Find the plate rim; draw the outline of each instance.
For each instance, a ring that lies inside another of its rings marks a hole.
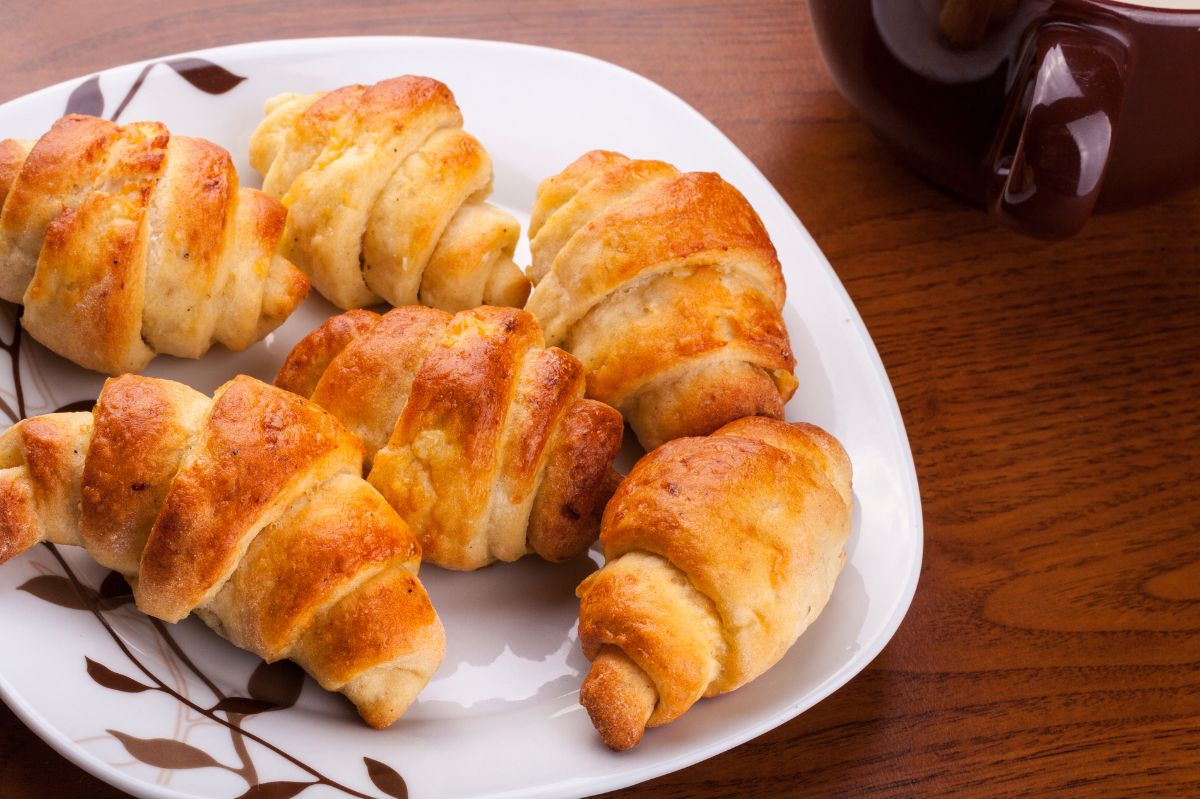
[[[562,780],[537,786],[475,795],[492,799],[546,799],[550,797],[581,796],[621,789],[680,770],[728,751],[785,724],[822,701],[868,668],[894,637],[911,606],[921,574],[924,554],[923,510],[915,463],[902,412],[892,383],[864,320],[833,266],[795,212],[764,173],[717,125],[674,92],[627,67],[587,54],[544,45],[466,37],[390,35],[347,35],[261,39],[170,53],[104,67],[0,102],[0,112],[10,105],[63,90],[93,76],[143,67],[148,64],[183,57],[216,57],[225,52],[263,49],[284,51],[316,45],[338,49],[356,44],[440,43],[538,52],[583,61],[637,82],[685,110],[722,139],[750,171],[761,179],[777,206],[795,226],[811,258],[823,268],[833,290],[838,293],[849,311],[847,319],[872,368],[871,374],[891,412],[888,420],[897,453],[901,455],[900,496],[910,500],[907,524],[913,537],[912,565],[880,631],[851,661],[825,678],[804,701],[783,706],[761,721],[738,729],[706,745],[608,778],[588,778],[581,786],[577,780]],[[0,698],[29,729],[62,756],[95,777],[134,796],[150,799],[195,799],[196,795],[135,779],[68,740],[28,703],[0,672]]]

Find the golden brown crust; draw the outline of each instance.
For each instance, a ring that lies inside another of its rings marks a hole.
[[[808,467],[824,474],[847,505],[852,503],[851,489],[852,465],[847,452],[835,437],[823,429],[813,424],[796,422],[782,425],[762,417],[747,417],[730,422],[718,431],[719,435],[743,437],[761,442],[791,453],[806,462]]]
[[[78,209],[65,211],[48,226],[39,262],[39,268],[24,295],[25,312],[20,323],[37,341],[85,368],[113,373],[141,371],[154,355],[142,340],[140,310],[144,303],[144,262],[136,256],[146,247],[142,221],[145,212],[146,186],[118,196],[91,194]],[[88,335],[93,331],[104,331],[99,335]]]
[[[0,471],[0,565],[35,545],[41,538],[33,496],[32,489],[27,480],[22,479],[18,469],[7,468]]]
[[[456,315],[413,379],[409,396],[386,447],[378,453],[368,479],[417,532],[429,562],[457,569],[477,568],[495,558],[489,548],[489,501],[500,465],[501,440],[509,407],[517,388],[518,364],[526,351],[540,344],[541,333],[532,317],[519,310],[484,307]]]
[[[686,365],[672,373],[664,374],[661,379],[637,394],[627,405],[633,430],[646,447],[654,448],[668,441],[689,435],[709,435],[732,419],[756,416],[783,419],[785,398],[781,395],[777,383],[760,367],[737,358]]]
[[[138,607],[171,622],[193,611],[230,640],[268,660],[292,657],[326,688],[346,694],[371,726],[385,726],[396,720],[435,671],[444,653],[444,630],[417,575],[421,548],[404,522],[362,478],[360,445],[327,412],[295,395],[242,376],[225,384],[212,401],[181,384],[130,375],[109,380],[93,413],[53,414],[23,421],[0,436],[0,562],[43,540],[84,545],[102,562],[122,569],[134,585]]]
[[[356,473],[361,467],[361,445],[326,412],[288,392],[260,389],[261,384],[249,377],[237,377],[217,394],[205,427],[172,482],[143,551],[136,595],[141,611],[175,622],[212,597],[233,571],[253,537],[298,498],[336,473]]]
[[[254,290],[261,292],[262,281],[252,262],[239,260],[238,274],[230,275],[232,264],[224,256],[235,233],[238,204],[238,181],[229,152],[208,141],[181,136],[166,137],[164,132],[166,162],[149,198],[147,217],[143,227],[147,239],[145,255],[145,295],[155,300],[145,305],[141,333],[146,340],[160,343],[161,351],[181,357],[200,357],[212,343],[218,316],[248,317],[243,324],[253,323],[260,302],[255,302]],[[196,299],[218,295],[223,284],[237,281],[240,274],[250,273],[241,288],[253,307],[238,313],[211,303],[198,303]],[[273,242],[278,241],[280,231],[275,231]],[[244,199],[262,195],[250,192]]]
[[[370,726],[380,729],[387,727],[401,715],[437,668],[445,648],[445,631],[422,585],[415,575],[403,569],[389,569],[372,578],[344,598],[311,627],[299,641],[292,656],[325,686],[335,686],[357,704],[361,716]]]
[[[738,420],[706,438],[683,438],[667,443],[640,461],[624,480],[605,511],[601,535],[607,564],[580,585],[580,639],[586,655],[595,657],[607,647],[615,648],[643,671],[656,687],[657,705],[646,723],[651,727],[677,718],[701,697],[736,689],[776,663],[824,607],[845,557],[843,549],[850,532],[850,463],[837,440],[818,428],[761,418]],[[590,713],[615,730],[638,723],[622,709],[628,702],[618,681],[606,676],[607,690],[589,692]]]
[[[617,751],[625,751],[639,743],[658,699],[657,690],[645,673],[617,647],[604,647],[595,655],[591,668],[580,689],[580,701],[606,745]]]
[[[442,336],[452,317],[443,311],[419,306],[407,306],[388,313],[372,328],[355,339],[353,347],[349,347],[328,365],[312,395],[313,401],[327,409],[363,441],[369,466],[376,453],[386,445],[407,402],[414,378],[424,360]]]
[[[489,204],[472,203],[462,207],[443,229],[426,267],[418,297],[421,303],[443,309],[458,308],[479,298],[476,304],[515,307],[523,306],[531,287],[529,281],[512,260],[520,232],[519,224],[511,215]]]
[[[402,76],[368,86],[354,85],[312,96],[284,95],[267,103],[266,115],[251,139],[252,164],[264,175],[264,190],[285,203],[291,211],[283,251],[310,275],[317,290],[340,308],[358,308],[386,300],[396,306],[421,302],[450,312],[483,304],[523,304],[529,283],[511,259],[520,228],[513,216],[483,201],[491,189],[492,161],[478,141],[461,129],[463,118],[448,87],[428,77]]]
[[[308,290],[304,275],[274,254],[287,211],[259,191],[239,189],[230,154],[208,141],[171,136],[160,123],[140,122],[122,126],[92,117],[70,115],[57,121],[29,150],[24,142],[0,142],[0,297],[26,305],[21,324],[42,344],[87,368],[114,374],[142,369],[157,352],[199,358],[215,341],[242,349],[281,323]]]
[[[533,508],[529,524],[529,547],[541,557],[556,562],[572,558],[587,550],[595,540],[603,510],[620,480],[620,475],[611,467],[620,449],[624,426],[622,416],[610,406],[586,399],[574,402],[559,427]]]
[[[723,642],[713,603],[691,585],[686,575],[663,557],[639,551],[608,562],[603,570],[593,573],[580,587],[580,641],[584,654],[593,660],[604,650],[616,651],[637,667],[655,687],[651,715],[638,722],[655,726],[674,720],[701,697],[720,671]],[[590,712],[600,714],[613,721],[613,709],[588,708]],[[616,695],[617,706],[627,701]],[[627,674],[622,682],[631,683]],[[596,696],[596,704],[604,698]]]
[[[535,237],[531,233],[531,248],[533,259],[530,271],[531,279],[540,282],[551,270],[557,254],[580,230],[599,217],[603,217],[611,207],[650,192],[657,185],[679,177],[679,171],[670,165],[659,161],[631,160],[615,153],[602,153],[600,158],[592,159],[589,154],[568,167],[563,173],[542,183],[534,208],[534,218],[544,218]],[[549,197],[542,197],[542,191],[549,192]]]
[[[531,315],[515,309],[483,306],[451,316],[435,309],[409,306],[392,310],[378,321],[351,317],[329,321],[300,342],[285,363],[276,382],[283,386],[312,390],[312,398],[362,436],[372,463],[369,479],[416,532],[429,561],[452,568],[477,568],[498,559],[513,560],[531,551],[557,561],[583,551],[595,538],[600,510],[611,489],[610,468],[620,442],[622,422],[616,411],[582,400],[583,374],[578,361],[559,349],[543,347],[540,329]]]
[[[381,497],[356,475],[347,474],[330,479],[323,488],[322,502],[296,502],[281,518],[257,536],[215,604],[226,609],[222,616],[231,639],[271,660],[285,656],[296,640],[330,604],[330,598],[351,592],[355,585],[390,567],[416,570],[420,560],[420,547],[411,535],[398,535],[396,531],[405,529]],[[346,647],[349,641],[330,641],[331,645]]]
[[[218,337],[231,351],[240,351],[261,340],[286,321],[296,307],[308,296],[310,284],[306,276],[278,253],[270,253],[258,320],[253,332],[247,333],[242,329],[238,332],[222,332],[227,329],[240,330],[232,325],[218,324]]]
[[[609,172],[611,168],[629,163],[630,159],[623,155],[611,151],[593,150],[581,156],[557,174],[543,180],[538,187],[531,215],[529,237],[533,239],[538,237],[545,222],[560,208],[568,202],[584,187],[593,181],[597,175]]]
[[[65,543],[76,543],[79,513],[80,481],[79,474],[84,458],[84,447],[91,428],[91,424],[77,425],[64,418],[35,417],[24,421],[22,436],[25,464],[33,490],[38,515],[49,528],[46,538]]]
[[[381,316],[370,311],[356,310],[331,317],[304,337],[290,352],[274,381],[276,386],[308,398],[312,396],[321,378],[331,363],[352,341],[365,334],[379,322]]]
[[[129,377],[107,381],[94,411],[94,431],[82,477],[82,519],[80,533],[85,545],[100,564],[129,576],[137,575],[144,546],[170,485],[188,448],[203,424],[211,402],[205,396],[181,384],[151,379]]]
[[[0,209],[3,208],[9,192],[18,175],[32,145],[28,142],[17,140],[8,139],[0,141]]]
[[[574,300],[570,305],[545,309],[547,340],[557,343],[572,325],[608,294],[640,276],[648,276],[677,267],[696,267],[708,263],[735,269],[757,283],[771,301],[782,308],[784,285],[774,248],[757,215],[739,192],[714,173],[685,173],[669,180],[651,183],[647,189],[616,204],[584,226],[556,253],[552,273],[560,287]]]
[[[508,405],[500,447],[499,464],[488,512],[489,550],[496,559],[513,560],[531,551],[557,561],[579,553],[594,541],[599,519],[580,519],[561,530],[539,526],[538,506],[560,506],[578,498],[557,496],[557,485],[565,482],[555,474],[567,458],[573,466],[588,466],[574,457],[585,452],[573,451],[573,431],[581,425],[568,421],[581,400],[583,389],[583,370],[577,360],[558,348],[543,349],[540,345],[526,353],[516,366],[517,386]],[[577,479],[584,482],[602,478],[604,463],[595,479],[582,470]],[[573,543],[578,536],[586,540],[580,546]],[[591,431],[603,437],[602,426]],[[532,323],[532,317],[523,313],[523,317]]]
[[[64,209],[78,206],[101,175],[120,130],[115,124],[95,117],[69,115],[58,120],[33,146],[14,181],[0,215],[0,297],[11,302],[21,302],[24,293],[33,276],[47,227]]]
[[[421,590],[417,577],[404,569],[390,569],[382,572],[343,599],[317,622],[301,640],[303,656],[327,683],[344,684],[373,665],[394,660],[413,648],[415,641],[434,625],[437,617],[425,591]],[[408,635],[391,634],[392,630],[401,631]]]
[[[66,544],[77,544],[80,489],[79,474],[91,428],[91,415],[83,412],[25,419],[0,435],[0,498],[4,498],[4,509],[0,514],[0,562],[13,557],[40,540]]]
[[[668,164],[654,161],[633,161],[613,153],[588,153],[557,176],[542,183],[534,209],[531,275],[539,282],[526,307],[542,322],[549,344],[560,344],[581,359],[588,371],[588,395],[620,409],[648,450],[674,437],[704,434],[748,412],[777,415],[794,390],[794,360],[782,317],[785,289],[778,259],[764,226],[742,194],[713,173],[680,173]],[[729,368],[726,362],[742,362],[750,369]]]

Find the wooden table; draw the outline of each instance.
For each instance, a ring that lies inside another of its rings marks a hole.
[[[925,562],[915,602],[894,640],[869,668],[836,694],[792,722],[724,755],[613,796],[665,797],[886,796],[1200,796],[1200,245],[1200,190],[1150,208],[1097,218],[1075,240],[1050,245],[1019,238],[922,182],[892,160],[837,93],[821,62],[803,3],[761,0],[741,8],[683,0],[544,3],[453,0],[417,5],[299,1],[283,3],[117,0],[86,5],[57,0],[6,0],[0,10],[0,101],[108,66],[183,50],[266,38],[372,33],[445,35],[520,41],[581,51],[638,71],[682,96],[723,129],[775,184],[828,256],[867,323],[895,387],[916,459],[925,511]],[[0,706],[0,798],[123,796],[62,759]]]

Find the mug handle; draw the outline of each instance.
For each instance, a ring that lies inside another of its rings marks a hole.
[[[1088,219],[1099,196],[1112,151],[1113,139],[1123,102],[1127,52],[1124,46],[1101,30],[1058,22],[1047,22],[1036,30],[1017,78],[993,150],[988,209],[1011,228],[1041,239],[1064,239],[1077,233]]]

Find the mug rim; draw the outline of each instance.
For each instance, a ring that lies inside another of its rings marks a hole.
[[[1200,1],[1194,8],[1169,8],[1139,3],[1134,0],[1057,0],[1057,2],[1064,2],[1081,5],[1099,5],[1113,7],[1120,9],[1130,9],[1150,14],[1170,16],[1200,16]]]

